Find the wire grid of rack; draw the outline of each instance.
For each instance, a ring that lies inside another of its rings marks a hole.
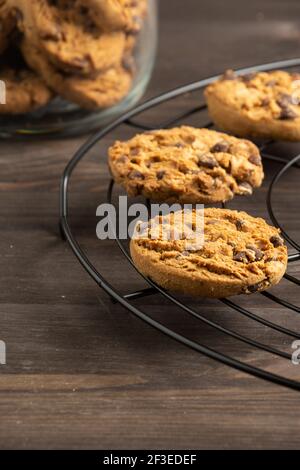
[[[68,204],[69,183],[72,173],[78,164],[99,141],[122,125],[127,125],[139,130],[148,130],[173,126],[184,119],[196,114],[201,113],[206,109],[205,105],[194,105],[186,111],[182,112],[166,122],[159,122],[152,126],[145,125],[132,118],[142,115],[146,111],[170,100],[174,100],[183,95],[204,89],[208,85],[220,77],[214,76],[176,89],[156,97],[138,106],[92,136],[76,153],[66,167],[62,177],[60,195],[60,227],[62,236],[68,243],[79,261],[91,277],[111,298],[137,317],[166,335],[192,349],[222,363],[252,375],[296,390],[300,390],[300,381],[296,381],[241,361],[223,353],[216,349],[208,347],[177,332],[151,317],[152,316],[134,305],[134,300],[149,295],[160,295],[172,304],[177,306],[185,314],[189,315],[221,333],[243,343],[291,362],[291,355],[274,347],[250,338],[246,335],[225,327],[207,318],[197,311],[141,274],[148,286],[144,289],[123,295],[105,279],[103,275],[96,269],[77,240],[69,223]],[[288,258],[289,264],[300,260],[300,245],[284,230],[275,214],[272,203],[273,194],[277,184],[284,174],[292,167],[300,168],[300,155],[289,160],[267,153],[265,148],[273,142],[269,141],[260,144],[260,149],[264,158],[278,162],[282,164],[280,171],[276,174],[269,186],[266,201],[268,211],[273,224],[281,229],[282,235],[294,251]],[[300,339],[300,332],[289,329],[262,317],[228,299],[218,300],[239,314],[272,330],[280,333],[295,340]],[[266,71],[278,69],[286,69],[300,66],[300,59],[291,59],[238,70],[236,74],[241,75],[257,71]],[[263,292],[254,295],[261,295],[295,313],[300,313],[300,307],[269,292]],[[127,261],[135,269],[128,250],[122,241],[116,236],[116,242]],[[294,276],[286,273],[284,278],[296,287],[300,286],[300,280]],[[113,203],[114,182],[110,180],[107,196],[107,202]],[[206,127],[212,127],[212,123],[208,122]]]

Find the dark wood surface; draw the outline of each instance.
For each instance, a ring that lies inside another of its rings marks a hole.
[[[300,393],[256,379],[205,358],[163,336],[111,302],[86,274],[58,233],[58,190],[60,176],[66,164],[85,137],[66,140],[19,143],[0,142],[0,257],[0,338],[7,343],[7,366],[0,366],[0,448],[220,448],[298,448],[300,441]],[[298,0],[253,0],[249,2],[214,0],[161,0],[160,42],[157,65],[147,96],[153,96],[172,87],[221,72],[224,68],[245,66],[300,55],[300,8]],[[118,249],[112,242],[102,243],[95,238],[96,207],[105,198],[108,176],[105,158],[106,149],[112,140],[112,135],[93,150],[76,172],[71,187],[72,225],[80,241],[101,271],[124,293],[145,285],[120,256]],[[300,367],[232,340],[193,320],[158,297],[148,297],[135,303],[159,320],[193,338],[249,363],[300,380]],[[216,301],[194,301],[190,303],[209,318],[255,339],[291,353],[291,339],[243,317]],[[299,239],[299,174],[293,169],[280,184],[276,196],[276,212],[294,237]],[[257,314],[300,332],[299,316],[258,295],[237,300]],[[265,195],[270,178],[280,168],[278,164],[266,164],[267,182],[252,198],[235,200],[230,206],[247,209],[250,213],[266,216]],[[299,305],[299,294],[295,286],[284,280],[273,292]],[[298,146],[288,145],[278,150],[286,156],[296,154]],[[289,267],[289,272],[299,276],[299,262]],[[174,104],[169,103],[168,111],[174,112]],[[160,116],[157,111],[152,116],[157,120]],[[128,135],[124,129],[117,136]]]

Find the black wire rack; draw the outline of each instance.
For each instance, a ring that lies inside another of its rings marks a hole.
[[[141,117],[145,112],[170,100],[175,100],[188,94],[202,90],[208,85],[220,77],[215,76],[186,85],[158,96],[134,108],[94,135],[78,150],[66,167],[62,177],[60,195],[60,228],[62,236],[69,244],[80,263],[95,282],[101,288],[110,296],[113,302],[118,303],[137,317],[169,337],[206,356],[234,368],[252,375],[296,390],[300,390],[300,382],[281,376],[226,355],[216,349],[208,347],[171,329],[134,305],[134,300],[149,295],[160,295],[172,305],[176,305],[183,313],[192,317],[225,335],[250,346],[284,359],[291,361],[291,355],[274,347],[227,328],[209,319],[156,284],[150,279],[140,274],[147,284],[147,288],[137,291],[123,294],[110,284],[92,263],[74,235],[69,222],[69,204],[68,199],[70,178],[77,165],[99,141],[122,125],[130,126],[135,129],[150,130],[156,128],[164,128],[172,126],[186,118],[205,112],[206,105],[195,105],[196,100],[189,109],[164,122],[156,122],[154,127],[132,119],[137,116]],[[266,203],[270,218],[275,226],[280,228],[282,235],[294,250],[288,257],[289,264],[300,260],[300,246],[281,225],[273,209],[273,194],[279,181],[288,170],[292,167],[300,168],[300,154],[288,161],[284,158],[267,153],[267,148],[272,142],[268,141],[259,145],[263,158],[281,163],[282,167],[273,179],[268,189]],[[300,339],[300,332],[289,329],[262,317],[228,299],[218,300],[237,313],[269,329],[280,333],[295,340]],[[291,59],[238,70],[236,74],[240,75],[256,71],[266,71],[278,69],[286,69],[300,66],[300,59]],[[300,314],[300,307],[269,292],[263,292],[254,295],[262,295],[292,312]],[[116,242],[127,261],[135,269],[127,248],[117,236]],[[106,201],[113,204],[114,181],[110,181]],[[299,287],[300,279],[286,273],[284,278],[294,285]],[[205,127],[212,127],[212,123],[208,122]]]

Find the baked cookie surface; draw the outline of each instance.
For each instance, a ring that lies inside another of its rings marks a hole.
[[[262,218],[255,218],[243,212],[212,208],[204,210],[204,242],[203,247],[194,251],[187,249],[187,242],[193,246],[192,240],[186,240],[184,236],[179,239],[167,239],[163,234],[169,229],[170,233],[185,232],[178,225],[176,216],[157,216],[153,221],[157,223],[161,230],[154,229],[147,223],[137,223],[137,230],[141,238],[132,238],[130,245],[131,255],[134,263],[139,271],[164,288],[191,295],[220,298],[240,294],[248,294],[264,290],[278,283],[286,271],[287,261],[287,249],[277,229],[269,225]],[[185,215],[185,227],[193,227],[196,215],[195,210]],[[195,240],[199,236],[195,231]]]
[[[92,110],[100,108],[106,108],[115,105],[126,96],[130,89],[132,82],[132,77],[130,73],[121,66],[113,68],[91,78],[64,74],[55,68],[45,57],[38,48],[28,42],[24,41],[21,47],[25,59],[30,67],[38,73],[43,78],[50,88],[51,88],[64,98],[79,105],[84,108]]]
[[[290,73],[283,71],[277,71],[253,73],[238,77],[234,72],[229,70],[217,81],[207,87],[205,93],[209,113],[216,125],[223,130],[244,137],[260,137],[294,141],[300,140],[300,74]]]
[[[19,22],[19,26],[25,34],[25,38],[41,50],[52,64],[64,72],[86,75],[104,71],[120,64],[125,48],[125,33],[121,31],[106,33],[98,28],[84,9],[75,8],[73,0],[58,0],[53,2],[48,0],[13,0],[20,10],[22,18]]]
[[[231,136],[207,129],[198,129],[186,126],[176,128],[153,131],[137,135],[130,140],[125,142],[117,141],[109,150],[109,166],[114,179],[124,187],[130,196],[142,195],[154,201],[161,201],[187,203],[202,203],[221,202],[231,199],[235,194],[246,195],[251,194],[254,187],[260,186],[264,175],[259,150],[252,142],[235,138]]]

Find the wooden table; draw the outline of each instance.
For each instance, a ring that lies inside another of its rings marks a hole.
[[[86,274],[58,233],[58,189],[61,174],[66,164],[85,136],[67,140],[17,143],[7,141],[0,144],[0,228],[0,283],[1,287],[0,338],[7,343],[7,366],[0,365],[0,448],[170,448],[298,448],[300,441],[300,393],[253,378],[212,361],[166,338],[111,302]],[[150,97],[175,86],[217,73],[229,67],[235,68],[300,55],[299,1],[253,0],[249,2],[210,0],[173,0],[161,2],[160,46],[155,73],[147,94]],[[108,177],[105,156],[107,147],[112,141],[111,135],[79,166],[71,185],[72,225],[80,241],[101,271],[124,293],[144,285],[122,258],[113,242],[100,242],[96,237],[96,206],[104,200]],[[259,351],[222,335],[181,313],[157,295],[137,301],[137,305],[173,328],[206,344],[250,363],[300,380],[300,366],[293,366],[287,361]],[[291,339],[243,317],[219,303],[193,300],[192,305],[208,317],[227,327],[291,353]],[[280,183],[276,197],[276,212],[294,237],[299,239],[299,173],[294,169]],[[255,313],[287,327],[300,331],[299,316],[258,295],[238,301]],[[246,209],[251,213],[266,216],[265,197],[268,183],[280,165],[266,164],[267,177],[264,186],[250,199],[235,200],[230,206]],[[299,295],[295,286],[285,281],[273,292],[299,305]],[[290,145],[284,151],[286,155],[295,155],[300,146]],[[299,263],[295,263],[288,271],[299,276]]]

